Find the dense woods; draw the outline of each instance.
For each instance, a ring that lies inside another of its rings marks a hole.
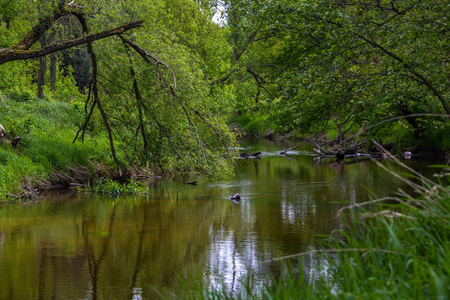
[[[235,135],[227,125],[247,135],[283,135],[294,138],[316,138],[330,140],[342,146],[371,145],[370,137],[382,143],[394,143],[398,150],[412,146],[444,153],[449,147],[450,56],[449,7],[446,1],[417,0],[363,1],[240,1],[97,1],[37,1],[32,3],[19,1],[0,1],[0,60],[1,122],[9,137],[22,136],[21,150],[27,152],[52,139],[71,147],[95,147],[102,157],[98,162],[115,167],[121,176],[129,176],[130,166],[162,174],[182,174],[198,172],[212,177],[225,174],[231,169],[227,157],[234,156]],[[40,109],[46,112],[61,106],[71,118],[39,120],[31,111]],[[38,166],[48,154],[40,153],[39,157],[28,157]],[[16,155],[2,146],[3,155]],[[43,164],[54,165],[58,157]]]
[[[279,132],[289,132],[294,129],[300,134],[328,133],[330,139],[365,128],[392,117],[405,117],[374,128],[367,134],[388,141],[403,141],[407,143],[422,143],[429,146],[438,144],[442,148],[448,147],[448,142],[440,139],[449,132],[448,119],[436,117],[427,117],[421,114],[449,114],[448,73],[449,49],[448,4],[438,1],[278,1],[270,5],[259,7],[260,2],[249,4],[253,9],[246,8],[244,13],[231,9],[232,35],[236,49],[246,49],[246,59],[237,63],[242,71],[235,79],[242,86],[246,82],[246,104],[238,108],[242,111],[257,110],[260,116]],[[235,62],[243,56],[236,55]]]

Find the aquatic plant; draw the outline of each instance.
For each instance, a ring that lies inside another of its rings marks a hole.
[[[109,178],[103,177],[96,181],[91,185],[87,185],[86,187],[78,189],[81,192],[85,192],[89,193],[90,192],[110,195],[114,196],[118,196],[126,194],[130,195],[133,194],[142,194],[146,193],[148,189],[146,185],[142,182],[137,181],[132,179],[125,183],[121,183],[117,181],[113,180]]]

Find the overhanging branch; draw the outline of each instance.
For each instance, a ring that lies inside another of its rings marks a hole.
[[[102,39],[110,36],[117,35],[134,28],[141,26],[144,21],[139,21],[131,23],[116,28],[104,31],[99,33],[87,35],[83,37],[76,39],[57,44],[50,45],[37,50],[24,50],[20,48],[17,48],[17,45],[9,48],[0,49],[0,65],[7,62],[18,60],[22,60],[36,58],[80,45],[90,43],[96,40]]]
[[[409,64],[403,59],[397,55],[380,44],[369,38],[352,30],[349,31],[349,32],[367,43],[373,47],[380,50],[387,55],[402,64],[405,70],[409,71],[412,74],[422,83],[430,89],[434,95],[438,98],[447,114],[450,114],[450,108],[445,98],[433,84],[430,80],[416,70],[413,66]],[[317,15],[312,16],[316,19],[335,26],[339,28],[344,28],[343,25],[333,21],[325,19]]]

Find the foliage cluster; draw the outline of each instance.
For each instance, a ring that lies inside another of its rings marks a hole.
[[[91,185],[88,185],[84,188],[82,188],[79,190],[87,193],[90,192],[109,195],[114,196],[129,195],[144,194],[148,189],[146,185],[142,182],[136,181],[131,179],[126,183],[121,183],[113,180],[109,178],[104,177],[97,180]]]
[[[112,160],[123,168],[132,165],[149,168],[155,172],[175,175],[195,172],[210,177],[219,177],[231,173],[231,163],[226,157],[233,157],[234,136],[228,129],[222,116],[230,110],[230,93],[212,95],[208,81],[222,70],[221,61],[226,55],[226,31],[212,21],[212,2],[203,2],[159,0],[150,2],[134,1],[128,2],[126,7],[114,1],[105,0],[95,2],[79,1],[75,4],[62,1],[52,1],[27,3],[23,1],[0,1],[0,47],[8,48],[16,45],[36,25],[46,26],[46,19],[66,8],[68,13],[57,19],[39,40],[32,50],[78,38],[86,34],[78,18],[80,10],[86,18],[90,32],[98,32],[140,20],[146,20],[141,29],[127,32],[122,36],[99,40],[86,51],[86,46],[63,50],[44,58],[9,62],[0,65],[0,88],[3,104],[0,122],[9,132],[9,136],[22,135],[20,156],[28,155],[33,162],[40,164],[47,170],[63,170],[74,164],[88,165],[91,160],[109,164]],[[92,58],[99,70],[94,78]],[[132,43],[145,53],[145,59],[137,52]],[[43,90],[42,100],[33,95],[39,95],[39,89]],[[72,146],[72,140],[77,136],[77,142]]]
[[[267,115],[260,113],[255,113],[253,114],[249,114],[235,115],[231,116],[228,122],[230,125],[237,124],[241,126],[245,131],[246,135],[253,136],[257,136],[261,134],[274,127],[274,123],[269,121]]]
[[[441,139],[450,132],[448,117],[434,117],[429,114],[449,114],[449,51],[450,37],[448,33],[449,6],[446,1],[425,0],[412,2],[407,0],[391,1],[303,1],[256,1],[229,0],[225,2],[225,19],[230,31],[229,38],[234,51],[230,59],[230,68],[222,79],[233,89],[236,96],[235,113],[251,116],[257,111],[266,116],[274,125],[273,129],[282,134],[295,130],[302,135],[314,135],[321,132],[331,138],[349,135],[393,117],[392,121],[380,124],[365,133],[384,142],[404,142],[404,145],[421,144],[426,147],[433,145],[448,150],[448,141],[442,143]]]

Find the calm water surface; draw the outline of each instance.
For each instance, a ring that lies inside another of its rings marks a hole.
[[[36,205],[0,207],[0,299],[158,299],[154,286],[165,293],[182,291],[181,278],[189,282],[201,282],[205,288],[224,285],[231,295],[239,293],[242,288],[241,281],[249,276],[252,288],[260,285],[272,274],[276,277],[282,270],[280,262],[266,262],[272,258],[298,253],[314,247],[321,240],[317,235],[330,234],[333,230],[343,228],[343,220],[335,215],[338,209],[348,204],[368,200],[369,191],[379,197],[388,195],[404,185],[365,158],[349,159],[342,163],[336,163],[334,159],[317,161],[309,144],[288,153],[289,157],[279,155],[280,150],[293,145],[261,142],[245,142],[246,152],[263,151],[262,159],[239,160],[235,177],[231,180],[211,182],[199,179],[197,187],[174,182],[153,182],[148,196],[115,199],[96,196],[88,197],[77,195],[76,191],[52,196]],[[242,195],[240,203],[234,203],[227,198],[236,192]],[[414,166],[426,172],[430,171],[418,163]],[[308,272],[315,272],[314,263],[310,263]],[[385,161],[393,170],[398,169],[394,164]]]

